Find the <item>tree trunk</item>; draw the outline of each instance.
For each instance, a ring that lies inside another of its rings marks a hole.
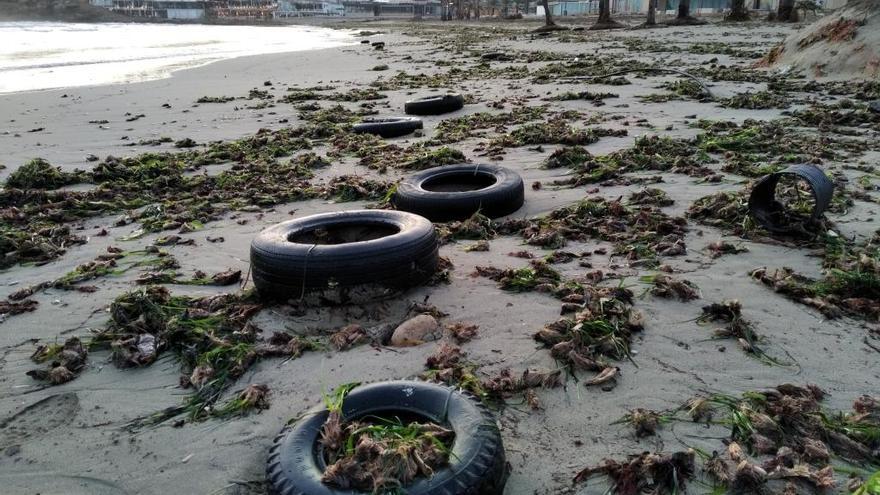
[[[599,16],[597,24],[607,24],[611,22],[610,0],[599,0]]]
[[[545,26],[554,26],[556,25],[552,17],[552,14],[550,9],[548,0],[543,0],[541,2],[545,12]]]
[[[647,19],[645,23],[646,26],[656,26],[656,20],[657,0],[649,0],[649,11],[648,9]]]
[[[797,22],[798,18],[797,13],[794,8],[795,0],[780,0],[779,3],[777,13],[777,20],[781,22]]]
[[[746,6],[746,0],[732,0],[731,6],[731,10],[725,17],[725,21],[746,21],[750,20],[749,12]]]
[[[502,2],[501,13],[502,17],[506,17],[508,14],[508,12],[509,0],[502,0]]]
[[[678,8],[677,19],[681,20],[686,19],[691,17],[690,12],[690,0],[679,0]]]

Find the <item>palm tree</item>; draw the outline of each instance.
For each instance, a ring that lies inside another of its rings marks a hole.
[[[615,29],[627,27],[627,26],[616,21],[611,18],[610,0],[599,0],[599,16],[595,24],[594,24],[588,29],[593,30]]]

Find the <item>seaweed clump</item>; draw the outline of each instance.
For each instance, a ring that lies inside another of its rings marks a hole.
[[[323,452],[327,466],[321,478],[322,483],[341,489],[352,489],[380,493],[401,488],[420,477],[430,478],[437,469],[448,464],[455,435],[454,431],[443,426],[429,421],[405,421],[398,417],[387,417],[371,416],[348,422],[342,420],[341,411],[345,396],[358,384],[348,384],[340,387],[332,394],[325,395],[325,400],[329,413],[321,431],[319,442],[323,447]]]
[[[58,167],[53,167],[50,163],[43,159],[39,158],[35,158],[21,166],[10,174],[6,181],[6,188],[16,188],[28,190],[33,189],[53,190],[68,185],[82,182],[84,175],[83,171],[65,172]]]

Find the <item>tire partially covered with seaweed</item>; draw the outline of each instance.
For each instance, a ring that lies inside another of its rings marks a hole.
[[[412,381],[389,381],[360,386],[350,391],[335,408],[329,403],[312,409],[293,425],[284,428],[275,439],[270,451],[267,466],[267,477],[271,493],[287,495],[353,495],[366,492],[352,488],[353,483],[338,479],[328,472],[327,433],[324,423],[342,425],[355,422],[384,421],[394,417],[397,421],[425,422],[455,435],[447,454],[449,460],[429,476],[419,476],[400,488],[409,495],[501,495],[506,481],[506,459],[499,431],[495,419],[486,406],[471,394],[441,384]]]

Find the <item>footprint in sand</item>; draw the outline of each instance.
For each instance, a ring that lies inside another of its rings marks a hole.
[[[65,424],[70,424],[80,409],[78,397],[75,393],[64,393],[45,398],[26,407],[20,411],[0,421],[0,449],[4,449],[10,446],[22,444],[32,438],[39,437]]]

